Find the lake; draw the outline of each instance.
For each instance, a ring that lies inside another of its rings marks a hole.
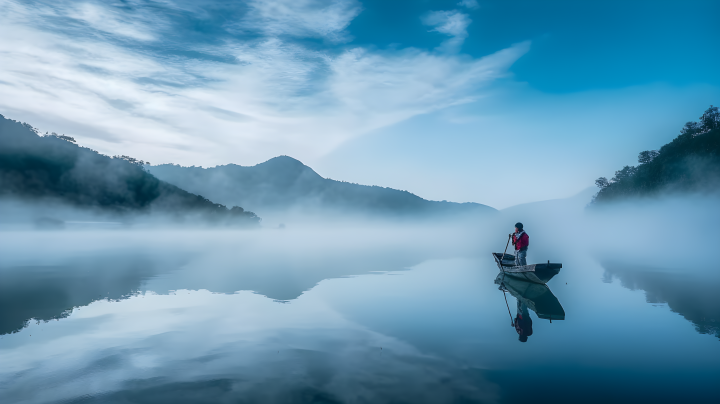
[[[664,243],[653,243],[652,260],[632,255],[637,245],[623,249],[612,243],[597,249],[582,249],[553,232],[525,226],[532,237],[529,262],[562,262],[563,267],[541,299],[520,284],[496,284],[498,270],[489,252],[504,249],[508,229],[493,224],[485,226],[339,226],[332,228],[236,231],[138,229],[58,231],[7,230],[0,233],[0,403],[508,403],[531,402],[717,402],[720,373],[720,276],[717,264],[696,265],[704,259],[670,251]],[[512,323],[524,309],[523,326],[518,329]]]

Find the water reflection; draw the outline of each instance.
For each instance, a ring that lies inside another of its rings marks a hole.
[[[119,301],[146,291],[162,294],[171,294],[178,290],[206,290],[216,293],[232,294],[247,289],[277,302],[287,302],[295,299],[325,279],[369,273],[402,270],[417,263],[416,258],[405,255],[386,256],[381,252],[371,257],[364,257],[364,253],[340,251],[330,252],[318,260],[290,253],[285,255],[248,254],[243,263],[238,263],[228,257],[228,251],[214,251],[213,254],[194,255],[181,260],[169,260],[159,255],[111,254],[68,258],[58,265],[31,265],[0,268],[0,335],[16,332],[27,326],[30,321],[47,321],[65,318],[75,310],[99,300]]]
[[[438,253],[429,248],[419,251],[410,243],[411,247],[378,243],[368,255],[368,248],[358,248],[350,242],[328,240],[323,236],[312,237],[284,233],[281,238],[273,234],[272,243],[262,239],[264,235],[239,233],[213,234],[206,238],[209,245],[196,245],[190,248],[178,244],[189,239],[176,239],[164,244],[149,236],[136,242],[145,245],[129,244],[124,234],[118,233],[100,242],[93,240],[92,234],[74,233],[66,237],[68,245],[59,244],[57,236],[51,234],[49,246],[43,246],[43,254],[33,254],[5,244],[0,250],[7,259],[0,263],[0,335],[17,332],[27,326],[30,321],[48,321],[64,318],[77,309],[99,300],[119,300],[149,291],[159,294],[171,294],[178,290],[207,290],[214,293],[232,294],[241,291],[251,291],[278,302],[286,302],[296,299],[325,279],[379,272],[402,271]],[[83,251],[81,245],[98,244],[91,252]],[[28,241],[18,237],[18,244],[28,245]],[[12,262],[20,256],[19,262]]]
[[[519,336],[519,342],[527,342],[529,336],[531,336],[533,332],[532,329],[532,320],[529,314],[528,310],[527,305],[518,299],[517,304],[517,313],[515,318],[513,324]]]
[[[0,267],[0,335],[16,332],[27,326],[30,320],[47,321],[66,317],[77,307],[86,306],[95,301],[102,300],[117,300],[127,298],[139,289],[143,280],[148,278],[158,271],[153,262],[145,257],[129,256],[131,257],[106,256],[92,258],[74,259],[64,265],[42,266],[16,266],[4,268]]]
[[[0,402],[182,403],[213,402],[253,403],[318,402],[417,403],[496,402],[498,387],[487,380],[481,368],[464,366],[451,359],[425,353],[403,340],[384,335],[346,319],[321,296],[310,294],[288,304],[278,304],[260,295],[244,292],[229,295],[198,291],[180,291],[173,295],[135,295],[116,303],[96,302],[62,322],[30,327],[26,332],[5,337],[0,347],[3,366],[0,370]],[[355,287],[351,286],[342,293],[348,296]]]
[[[662,304],[666,303],[671,310],[681,315],[693,324],[698,333],[713,335],[720,338],[720,278],[720,273],[717,266],[689,267],[681,271],[677,271],[634,264],[614,262],[607,262],[603,264],[605,271],[605,281],[610,282],[614,278],[619,279],[622,286],[632,290],[645,290],[647,302],[653,304]]]
[[[133,233],[132,246],[127,235],[108,235],[106,241],[91,244],[81,234],[9,236],[0,242],[0,297],[4,332],[17,330],[31,318],[46,319],[68,316],[58,321],[27,325],[19,332],[0,336],[0,403],[102,402],[107,403],[150,402],[364,402],[368,403],[545,402],[675,402],[716,398],[713,387],[720,371],[717,340],[696,334],[678,315],[648,305],[635,292],[599,282],[602,270],[591,257],[563,257],[574,267],[588,270],[568,271],[549,288],[501,276],[490,282],[497,269],[487,259],[487,250],[461,245],[467,237],[393,233],[384,237],[368,232],[364,238],[341,232],[325,235],[285,231],[266,238],[263,232],[173,235]],[[563,379],[563,389],[547,388]],[[614,265],[615,277],[628,276]],[[509,304],[496,292],[501,285]],[[556,322],[567,315],[572,322]],[[531,344],[517,343],[527,337]]]
[[[533,329],[532,320],[529,313],[529,309],[535,312],[539,319],[556,320],[565,320],[565,311],[557,298],[546,285],[529,282],[507,276],[503,273],[499,273],[495,279],[494,283],[499,285],[499,290],[510,293],[517,301],[515,318],[511,320],[511,324],[515,329],[518,334],[520,342],[527,342],[529,336],[533,335]]]

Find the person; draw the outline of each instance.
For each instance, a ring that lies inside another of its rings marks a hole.
[[[517,309],[516,316],[514,320],[513,325],[518,333],[520,342],[527,342],[529,336],[533,335],[532,324],[532,320],[529,314],[527,305],[522,302],[518,299],[517,304]]]
[[[522,266],[527,265],[526,259],[528,246],[529,246],[529,238],[528,234],[524,231],[522,223],[519,222],[515,224],[515,233],[511,234],[512,238],[512,243],[515,248],[515,266]]]

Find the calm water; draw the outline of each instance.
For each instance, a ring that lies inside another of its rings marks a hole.
[[[681,255],[661,266],[619,258],[622,254],[580,252],[546,240],[529,253],[530,262],[563,262],[564,268],[550,283],[543,302],[561,305],[565,320],[529,309],[532,331],[524,343],[511,323],[518,313],[517,295],[531,304],[534,296],[523,296],[522,285],[509,285],[504,293],[495,282],[497,270],[489,253],[505,243],[485,239],[466,229],[364,229],[358,230],[223,232],[142,231],[0,232],[0,403],[318,403],[605,402],[719,402],[720,370],[720,275],[717,267],[685,265]]]

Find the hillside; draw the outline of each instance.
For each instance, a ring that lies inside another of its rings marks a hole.
[[[661,193],[680,193],[697,192],[706,193],[717,192],[720,185],[720,112],[717,107],[711,106],[700,118],[699,122],[687,122],[678,137],[658,150],[644,151],[638,155],[639,166],[627,166],[615,172],[615,176],[608,181],[604,176],[595,181],[600,190],[594,199],[595,204],[632,197],[641,197],[657,195]]]
[[[254,166],[241,166],[232,164],[210,168],[186,167],[168,164],[149,167],[149,171],[159,178],[189,191],[199,193],[225,204],[240,204],[265,216],[270,212],[287,211],[291,210],[309,215],[322,214],[368,215],[386,217],[444,217],[467,214],[484,215],[496,212],[493,208],[475,203],[461,203],[429,201],[409,192],[376,186],[360,185],[323,178],[313,170],[299,161],[287,156],[280,156]]]
[[[110,214],[125,216],[141,214],[155,218],[163,217],[183,221],[191,218],[207,222],[250,225],[259,223],[259,217],[236,206],[230,210],[201,196],[190,193],[158,179],[144,169],[143,162],[124,156],[109,157],[75,144],[73,138],[57,135],[39,136],[32,126],[7,119],[0,114],[0,198],[50,205],[68,206]]]

